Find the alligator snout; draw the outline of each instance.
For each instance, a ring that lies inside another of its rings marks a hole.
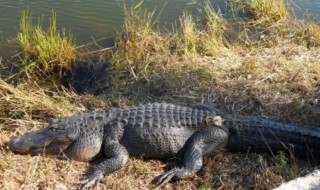
[[[35,131],[29,132],[23,135],[20,135],[13,137],[9,143],[9,148],[13,151],[22,154],[26,154],[31,153],[31,155],[34,150],[42,149],[52,142],[54,138],[52,135],[48,134],[47,129],[43,129]]]
[[[13,151],[21,154],[24,154],[28,152],[29,148],[27,144],[22,143],[22,135],[19,135],[14,137],[10,140],[9,144],[9,148]]]

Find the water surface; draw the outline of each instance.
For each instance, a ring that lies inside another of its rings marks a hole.
[[[57,14],[57,22],[59,28],[64,27],[74,35],[77,44],[81,45],[102,38],[114,36],[121,28],[124,19],[123,2],[129,7],[138,1],[131,0],[31,0],[0,0],[0,44],[1,42],[0,55],[7,54],[7,40],[14,38],[19,30],[19,24],[22,12],[28,7],[34,19],[36,25],[38,17],[43,17],[45,27],[48,23],[48,19],[51,15],[53,9]],[[159,20],[160,24],[164,27],[171,28],[172,23],[176,22],[183,11],[187,9],[195,12],[203,1],[195,0],[145,0],[143,6],[150,10],[156,10],[156,16],[160,13]],[[320,12],[320,0],[293,0],[295,13],[298,17],[302,17],[304,12],[317,16]],[[221,0],[215,1],[211,0],[213,6],[222,8],[225,7],[225,1]]]

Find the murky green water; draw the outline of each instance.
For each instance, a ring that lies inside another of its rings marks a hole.
[[[120,30],[123,23],[123,2],[125,2],[127,6],[129,6],[137,2],[137,0],[31,0],[0,0],[0,42],[1,44],[0,55],[6,54],[7,46],[7,40],[15,37],[19,29],[19,23],[22,11],[29,7],[34,19],[34,23],[36,23],[39,16],[44,16],[44,24],[46,24],[51,14],[51,10],[55,10],[57,14],[58,27],[64,27],[72,33],[76,38],[76,43],[79,44],[87,44],[86,43],[113,35]],[[181,16],[183,10],[187,9],[192,11],[196,11],[202,1],[196,0],[145,0],[143,6],[151,10],[156,10],[156,15],[160,13],[160,21],[161,25],[170,28],[175,21]],[[310,14],[316,15],[320,13],[320,0],[292,0],[299,8],[294,8],[299,18],[307,9]],[[223,8],[225,4],[223,0],[214,1],[212,0],[212,4]]]

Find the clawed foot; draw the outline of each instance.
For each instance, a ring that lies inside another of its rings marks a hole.
[[[156,187],[157,186],[162,185],[167,183],[172,179],[175,177],[175,171],[177,170],[172,169],[174,170],[171,170],[160,175],[151,181],[151,185]]]
[[[105,183],[105,181],[103,179],[103,175],[102,173],[98,174],[97,174],[94,173],[90,174],[84,177],[80,182],[81,185],[80,190],[84,189],[88,187],[95,186],[97,187],[99,183],[100,182]]]

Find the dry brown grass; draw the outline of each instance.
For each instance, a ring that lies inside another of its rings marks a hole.
[[[74,114],[76,109],[76,105],[72,104],[68,98],[72,97],[76,97],[75,93],[66,89],[63,90],[58,93],[45,88],[39,86],[35,83],[30,82],[22,83],[16,86],[10,84],[6,82],[1,79],[0,82],[1,110],[1,114],[19,118],[23,116],[27,118],[40,119],[38,118],[33,118],[33,115],[38,116],[37,114],[40,112],[46,116],[53,117],[59,117]]]
[[[271,30],[272,34],[271,37],[274,36],[280,36],[287,39],[302,45],[304,45],[308,47],[319,47],[320,45],[320,28],[319,23],[318,23],[311,21],[308,22],[304,20],[293,19],[287,22],[280,23],[272,28]]]
[[[87,96],[81,97],[69,91],[48,91],[42,86],[26,83],[11,85],[2,80],[0,82],[0,106],[1,110],[0,131],[0,189],[75,189],[79,187],[78,181],[89,164],[70,161],[65,161],[49,158],[15,155],[8,149],[6,144],[12,136],[43,127],[48,118],[68,115],[97,107],[105,108],[111,106],[124,107],[138,103],[165,101],[185,105],[190,105],[201,102],[215,102],[223,111],[245,115],[258,115],[286,122],[317,127],[320,125],[320,109],[319,105],[320,89],[320,49],[317,44],[319,25],[305,25],[311,28],[301,33],[302,29],[293,24],[291,29],[284,30],[277,25],[269,28],[276,29],[282,33],[271,32],[271,37],[251,44],[228,44],[224,38],[225,29],[210,34],[206,33],[206,27],[198,27],[195,23],[188,26],[191,32],[203,41],[192,42],[185,36],[187,29],[182,27],[173,34],[164,34],[141,23],[131,25],[134,20],[127,23],[122,34],[117,37],[117,43],[112,52],[112,61],[114,71],[110,80],[106,81],[111,87],[101,97]],[[205,166],[197,175],[192,178],[170,183],[157,189],[270,189],[285,181],[306,173],[313,163],[299,162],[293,158],[284,158],[281,154],[273,158],[267,154],[256,154],[248,152],[247,154],[218,152],[205,157]],[[164,163],[160,161],[131,158],[128,164],[120,170],[105,177],[108,184],[100,184],[99,189],[149,189],[148,183],[156,176],[163,172]],[[199,48],[208,35],[215,36],[210,43],[216,44],[215,49]],[[137,14],[133,12],[131,18],[136,19],[142,16],[150,25],[150,15],[142,11]],[[206,20],[214,24],[218,21],[225,22],[213,13],[214,21]],[[94,100],[96,98],[104,98],[103,102]],[[291,36],[304,36],[299,38]],[[189,20],[189,24],[195,21]]]

